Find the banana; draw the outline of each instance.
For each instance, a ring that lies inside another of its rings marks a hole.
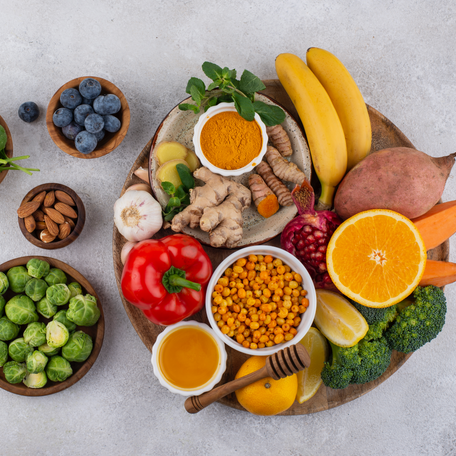
[[[307,52],[307,65],[315,75],[323,86],[328,94],[335,108],[341,122],[345,135],[347,150],[347,171],[349,170],[369,154],[371,147],[372,134],[371,125],[367,108],[360,91],[351,75],[339,59],[329,52],[325,50],[317,48],[310,48]]]
[[[338,116],[329,96],[317,78],[300,58],[292,54],[283,53],[277,57],[275,63],[276,69],[279,79],[297,110],[304,127],[309,145],[313,164],[322,187],[322,191],[319,200],[318,209],[326,209],[331,207],[335,189],[345,174],[347,165],[347,153],[344,132]]]

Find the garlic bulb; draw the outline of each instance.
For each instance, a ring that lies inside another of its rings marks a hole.
[[[131,250],[137,243],[136,241],[129,241],[123,245],[121,252],[121,263],[124,265],[129,254]]]
[[[122,235],[129,241],[139,241],[151,238],[162,226],[163,221],[162,214],[162,209],[160,205],[148,192],[141,190],[133,190],[124,193],[122,197],[115,202],[114,209],[114,221],[117,228]]]

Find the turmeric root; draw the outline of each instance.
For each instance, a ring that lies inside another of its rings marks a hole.
[[[257,164],[256,170],[263,179],[268,187],[272,190],[277,197],[278,201],[281,206],[290,206],[294,204],[292,199],[290,190],[286,186],[273,172],[270,166],[266,162],[262,161],[258,166]]]
[[[249,175],[249,186],[252,193],[252,198],[257,208],[259,214],[263,216],[264,218],[268,218],[277,212],[279,208],[279,204],[276,196],[264,181],[260,175],[256,174]]]
[[[281,125],[277,125],[270,127],[266,127],[267,134],[270,140],[274,146],[280,153],[283,157],[287,157],[292,155],[293,151],[292,149],[290,140],[288,135]]]
[[[280,153],[273,146],[268,146],[267,151],[265,155],[267,161],[271,167],[275,175],[281,179],[301,185],[306,178],[305,174],[298,168],[296,164],[288,161],[280,155]]]

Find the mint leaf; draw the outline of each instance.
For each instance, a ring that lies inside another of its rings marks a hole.
[[[166,181],[161,183],[162,188],[167,194],[172,196],[176,191],[175,186],[170,182],[166,182]]]
[[[200,90],[197,86],[194,85],[190,87],[190,93],[197,106],[200,106],[205,94],[205,92],[204,90],[202,94]]]
[[[230,71],[230,79],[232,79],[232,80],[236,78],[237,73],[235,69],[234,69]]]
[[[206,105],[204,109],[205,112],[211,107],[216,105],[218,100],[218,98],[216,97],[213,97],[209,98]]]
[[[247,70],[245,70],[241,76],[239,89],[246,94],[251,94],[265,89],[266,87],[260,79],[252,73]]]
[[[180,199],[176,197],[172,197],[168,202],[166,209],[170,209],[175,207],[179,207],[181,204],[181,203]]]
[[[284,111],[280,107],[266,104],[266,103],[259,101],[255,101],[253,104],[254,109],[266,126],[272,126],[280,124],[284,121],[286,116]]]
[[[222,72],[223,72],[222,68],[217,65],[210,62],[204,62],[202,66],[203,71],[207,77],[215,81],[217,79],[221,79],[222,77]]]
[[[190,189],[194,188],[195,184],[194,179],[190,170],[186,165],[181,164],[177,164],[176,169],[182,182],[182,184],[185,190],[189,191]]]
[[[218,79],[212,83],[208,86],[207,90],[210,91],[218,87],[221,82],[222,81]]]
[[[198,106],[191,104],[187,103],[183,103],[179,105],[179,109],[183,111],[191,110],[196,114],[200,112],[200,108]]]
[[[192,86],[196,87],[200,93],[204,94],[206,89],[205,88],[205,83],[200,79],[193,77],[188,81],[186,89],[186,93],[191,94],[191,90]]]
[[[224,67],[222,71],[222,77],[225,79],[230,79],[231,73],[231,69],[230,71],[228,67]]]
[[[5,129],[0,124],[0,150],[1,150],[5,149],[7,141],[7,135]]]
[[[245,119],[248,121],[253,121],[255,113],[252,102],[247,98],[243,96],[236,92],[232,94],[237,112]]]
[[[187,193],[183,186],[184,185],[180,185],[177,189],[175,193],[175,196],[182,200],[184,198],[187,196]]]

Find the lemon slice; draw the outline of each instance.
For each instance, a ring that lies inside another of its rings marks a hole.
[[[310,356],[311,362],[310,366],[297,374],[298,380],[298,389],[296,399],[299,403],[303,403],[311,398],[315,395],[322,383],[321,372],[324,366],[324,363],[328,356],[329,352],[328,344],[325,338],[318,329],[311,327],[300,343],[306,348]]]
[[[314,323],[326,338],[336,345],[343,347],[351,347],[358,343],[366,334],[369,328],[365,319],[357,309],[346,299],[339,294],[328,290],[316,289],[317,301],[317,306]]]

